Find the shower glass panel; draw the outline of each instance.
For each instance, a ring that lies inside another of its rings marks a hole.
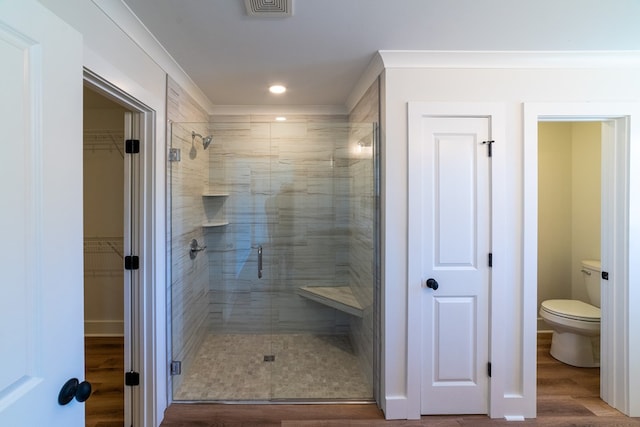
[[[194,401],[364,401],[373,399],[375,355],[374,320],[376,309],[375,247],[377,223],[375,184],[375,125],[323,119],[277,122],[254,120],[248,121],[215,121],[208,123],[172,123],[169,199],[170,237],[172,361],[173,400]],[[213,138],[206,151],[195,133]]]

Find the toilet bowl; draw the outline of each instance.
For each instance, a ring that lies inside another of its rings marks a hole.
[[[546,300],[541,304],[540,315],[553,331],[550,353],[553,357],[562,362],[576,367],[600,367],[600,320],[601,314],[599,306],[600,302],[600,263],[596,261],[582,261],[582,270],[584,281],[587,288],[590,301],[598,306],[586,303],[582,301],[562,299]]]

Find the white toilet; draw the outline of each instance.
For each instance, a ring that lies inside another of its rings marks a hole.
[[[591,305],[577,300],[555,299],[542,302],[540,312],[541,317],[550,325],[553,331],[550,353],[553,357],[562,362],[576,367],[600,367],[600,320],[601,316],[600,305],[600,276],[601,266],[600,261],[590,260],[583,260],[581,270]]]

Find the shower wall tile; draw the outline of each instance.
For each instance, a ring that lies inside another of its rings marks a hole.
[[[169,78],[167,89],[167,110],[168,118],[171,123],[169,130],[171,147],[181,149],[181,161],[167,163],[169,180],[167,214],[170,219],[170,227],[168,233],[171,279],[168,284],[168,327],[171,332],[171,347],[168,354],[169,360],[182,360],[183,369],[188,369],[192,362],[206,331],[208,314],[209,285],[209,265],[206,252],[201,252],[193,261],[189,256],[189,244],[192,239],[197,239],[200,244],[204,243],[203,223],[206,218],[202,194],[208,184],[208,157],[203,150],[201,145],[192,144],[191,131],[204,135],[208,135],[208,115],[176,82]],[[180,386],[181,376],[169,377],[175,388]]]
[[[265,330],[280,332],[342,333],[348,328],[348,316],[299,296],[295,292],[298,287],[311,284],[324,285],[345,285],[348,281],[348,235],[344,232],[348,227],[348,215],[340,215],[345,224],[336,226],[336,212],[348,210],[348,206],[338,207],[337,203],[348,203],[348,199],[340,196],[337,191],[350,189],[347,182],[337,189],[334,180],[335,175],[347,176],[345,160],[337,167],[336,152],[346,153],[349,126],[344,116],[291,116],[286,123],[271,123],[272,116],[212,116],[210,128],[216,144],[212,146],[209,179],[211,187],[225,188],[229,195],[224,204],[224,214],[230,224],[223,231],[207,234],[208,244],[215,248],[210,261],[210,321],[213,332],[254,333],[256,325]],[[263,246],[264,279],[257,279],[257,245]],[[242,289],[249,294],[227,297],[229,282],[237,290]],[[267,296],[262,290],[271,290],[271,299],[266,307],[261,300]]]
[[[209,187],[224,188],[230,193],[224,204],[224,213],[230,224],[223,229],[207,232],[208,243],[212,249],[210,260],[210,328],[215,333],[287,333],[302,332],[338,334],[350,332],[369,383],[373,385],[373,213],[374,203],[372,181],[373,168],[370,151],[358,152],[357,141],[371,136],[371,126],[356,126],[355,121],[377,122],[377,115],[363,114],[361,118],[355,119],[361,111],[377,111],[377,87],[370,90],[352,116],[353,124],[346,123],[343,117],[296,117],[300,123],[271,126],[269,117],[252,116],[212,117],[210,128],[217,142],[210,154]],[[309,285],[350,286],[365,309],[363,320],[299,297],[295,292],[298,286]],[[263,244],[265,284],[257,278],[257,244]]]

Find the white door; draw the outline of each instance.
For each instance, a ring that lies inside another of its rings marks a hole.
[[[84,426],[84,406],[74,399],[64,406],[58,403],[58,395],[64,383],[71,378],[84,379],[83,331],[82,153],[82,39],[78,33],[34,0],[4,1],[0,2],[0,108],[2,156],[0,171],[0,193],[2,200],[0,215],[0,355],[0,426]]]
[[[486,117],[438,117],[422,116],[420,122],[416,145],[420,171],[411,179],[418,179],[417,191],[418,221],[422,222],[414,229],[410,223],[410,233],[419,230],[419,262],[423,289],[422,298],[422,353],[421,408],[422,414],[449,414],[488,413],[489,380],[488,375],[488,312],[490,269],[490,156],[490,119]]]

